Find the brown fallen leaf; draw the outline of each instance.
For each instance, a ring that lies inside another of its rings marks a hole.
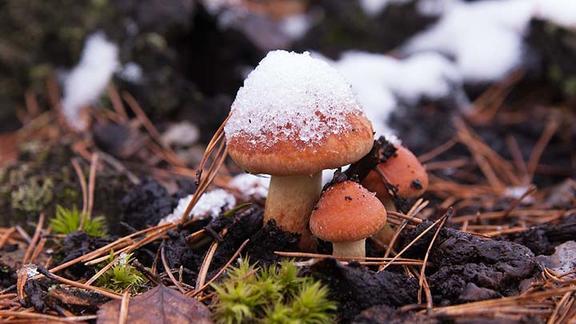
[[[128,312],[127,323],[135,324],[148,323],[160,324],[177,323],[197,323],[204,324],[213,323],[211,319],[211,313],[207,307],[193,298],[187,296],[175,290],[160,285],[143,294],[130,299],[128,306]],[[114,300],[103,305],[98,312],[97,324],[116,324],[120,315],[121,304],[121,300]]]

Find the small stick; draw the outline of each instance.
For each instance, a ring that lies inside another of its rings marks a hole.
[[[87,210],[88,204],[88,192],[86,180],[85,178],[82,170],[76,157],[71,160],[74,169],[76,173],[79,180],[82,192],[83,202],[82,210],[82,214],[85,214]]]
[[[42,238],[36,246],[29,261],[30,263],[34,263],[36,259],[40,254],[42,252],[47,241],[46,237]],[[51,229],[48,229],[47,234],[49,234],[50,230]]]
[[[84,283],[87,285],[91,285],[100,277],[107,271],[117,263],[118,263],[119,257],[115,257],[113,260],[101,269],[87,281]]]
[[[223,274],[224,272],[238,256],[250,240],[246,239],[236,251],[228,261],[208,282],[203,285],[198,289],[195,289],[190,295],[191,297],[195,297],[199,294],[213,282]]]
[[[25,240],[27,244],[30,244],[32,240],[31,238],[25,230],[19,225],[18,224],[15,228],[19,235]]]
[[[22,264],[25,264],[29,263],[38,242],[39,241],[45,216],[42,212],[39,217],[35,231],[35,232],[29,245],[24,255],[22,262]]]
[[[425,274],[426,266],[428,261],[430,252],[433,245],[440,231],[443,227],[449,217],[444,217],[442,222],[439,224],[427,249],[420,272],[419,288],[418,295],[418,303],[421,303],[422,294],[422,290],[425,279],[426,281]],[[432,308],[432,300],[427,299],[427,308],[429,312]]]
[[[533,178],[539,162],[544,151],[549,142],[558,129],[559,123],[555,119],[551,119],[547,124],[541,136],[534,147],[530,155],[527,168],[530,181],[531,182]]]
[[[119,94],[116,88],[111,84],[108,87],[107,91],[113,107],[116,112],[120,117],[121,122],[122,121],[128,121],[128,116]]]
[[[280,256],[289,257],[304,257],[309,258],[332,259],[340,260],[344,261],[349,260],[349,258],[345,257],[329,255],[325,254],[307,253],[303,252],[293,252],[275,251],[274,253]],[[420,263],[423,261],[415,259],[399,258],[377,257],[368,257],[356,258],[355,256],[354,260],[371,261],[378,261],[387,262],[395,260],[396,261],[416,262]]]
[[[85,218],[89,219],[91,218],[92,210],[93,210],[94,198],[96,178],[96,173],[98,164],[99,156],[97,153],[93,153],[91,157],[91,162],[89,174],[88,197],[88,205],[86,214]],[[84,218],[82,218],[82,223]]]
[[[107,297],[114,299],[122,299],[121,295],[118,294],[103,288],[99,288],[84,284],[71,280],[61,277],[50,272],[44,268],[39,266],[38,271],[43,275],[52,280],[60,282],[71,286],[96,292]]]
[[[59,322],[73,322],[93,320],[97,318],[97,315],[92,315],[69,317],[60,317],[44,314],[24,312],[14,311],[8,311],[0,310],[0,316],[6,316],[13,317],[30,319],[45,320]]]
[[[212,260],[216,250],[217,249],[219,244],[218,241],[214,241],[211,245],[207,252],[205,257],[200,268],[200,269],[196,283],[195,289],[198,290],[204,285],[206,278],[207,273]]]
[[[128,316],[128,312],[130,299],[130,295],[128,291],[125,291],[122,297],[120,311],[119,315],[118,324],[126,324],[127,322]]]
[[[162,242],[162,244],[160,248],[161,254],[161,260],[165,270],[167,274],[176,287],[180,290],[181,293],[185,294],[186,292],[184,289],[176,279],[172,273],[171,269],[169,266],[165,256],[164,247],[164,242]]]
[[[6,231],[4,233],[0,239],[0,250],[4,246],[10,237],[16,230],[16,228],[15,227],[11,227]]]
[[[449,209],[446,214],[446,215],[434,222],[432,225],[427,228],[421,233],[405,247],[395,256],[393,257],[391,261],[379,269],[378,272],[380,272],[384,270],[388,267],[396,260],[415,243],[429,231],[434,227],[444,220],[448,215],[453,213],[452,210],[454,209]]]

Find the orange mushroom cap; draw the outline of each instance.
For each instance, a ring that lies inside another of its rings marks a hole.
[[[387,216],[386,210],[382,204],[375,196],[375,194],[370,192],[359,184],[352,181],[346,181],[336,184],[330,187],[324,192],[311,215],[310,222],[310,229],[313,234],[323,240],[333,242],[343,242],[360,240],[370,236],[377,232],[385,225]]]
[[[371,171],[362,182],[367,189],[376,193],[379,198],[389,196],[388,191],[386,187],[385,182],[393,186],[396,190],[396,196],[403,198],[414,198],[422,195],[427,189],[429,180],[425,169],[414,154],[402,146],[397,146],[396,154],[384,162],[377,165],[376,170]]]

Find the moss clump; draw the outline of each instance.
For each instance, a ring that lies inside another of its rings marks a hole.
[[[37,177],[33,177],[29,179],[15,190],[11,192],[11,207],[16,210],[26,213],[37,213],[43,210],[52,201],[54,184],[51,178],[47,178],[41,179]]]
[[[50,224],[54,233],[67,235],[76,231],[81,230],[90,236],[95,237],[102,237],[106,235],[106,226],[104,217],[100,216],[92,218],[88,218],[87,215],[79,211],[75,206],[71,209],[65,208],[57,204],[55,217],[50,220]],[[80,223],[82,223],[82,228],[80,228]]]
[[[233,269],[222,283],[218,285],[213,285],[218,298],[215,307],[215,318],[218,323],[328,323],[335,321],[332,311],[336,310],[336,304],[327,297],[328,289],[310,277],[300,277],[295,263],[288,261],[283,261],[279,266],[274,265],[261,269],[249,264],[248,260],[243,260],[238,267]]]
[[[97,285],[117,292],[122,292],[129,289],[132,292],[138,292],[139,290],[146,281],[144,277],[136,268],[131,265],[132,259],[132,254],[125,254],[123,252],[120,256],[118,261],[100,277],[97,279]],[[110,262],[114,262],[114,255],[110,254]]]

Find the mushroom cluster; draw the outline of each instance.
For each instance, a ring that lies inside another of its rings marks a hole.
[[[236,164],[250,173],[271,175],[265,209],[264,222],[274,220],[282,230],[301,234],[300,246],[309,250],[314,244],[311,233],[323,240],[333,242],[333,255],[355,259],[363,258],[365,254],[365,239],[373,235],[380,236],[387,231],[386,223],[387,211],[396,211],[394,200],[399,197],[410,198],[420,195],[427,188],[428,180],[424,169],[413,154],[402,146],[397,146],[395,154],[379,164],[364,178],[361,184],[350,180],[339,181],[329,187],[321,194],[321,173],[323,169],[333,169],[358,161],[372,150],[374,143],[372,126],[355,100],[349,85],[338,73],[324,61],[311,57],[309,53],[301,54],[283,51],[271,51],[249,75],[238,92],[224,129],[229,153]]]
[[[337,71],[321,60],[311,57],[309,53],[300,54],[283,51],[271,51],[249,75],[240,89],[232,106],[228,121],[224,129],[229,153],[233,160],[246,171],[257,174],[271,174],[271,179],[265,209],[264,221],[275,220],[278,226],[284,230],[301,234],[301,245],[310,247],[312,242],[308,227],[310,214],[321,193],[321,170],[337,168],[355,162],[370,151],[373,141],[372,125],[356,102],[350,87]]]

